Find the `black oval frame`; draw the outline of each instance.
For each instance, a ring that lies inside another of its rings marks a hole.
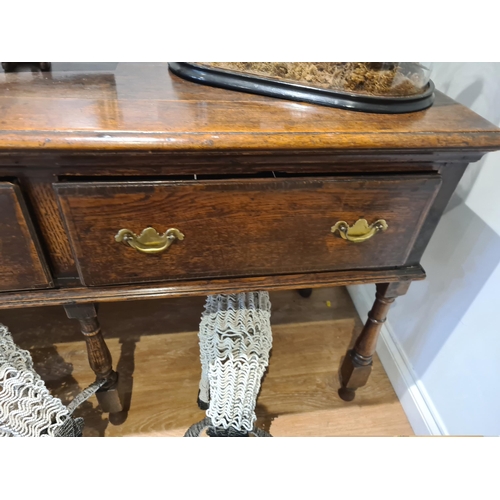
[[[169,67],[174,74],[185,79],[202,84],[227,89],[257,94],[284,99],[371,113],[404,113],[420,111],[429,107],[433,104],[435,87],[432,81],[430,80],[424,93],[414,96],[372,96],[321,89],[293,83],[284,82],[268,78],[233,72],[222,69],[215,69],[187,62],[168,62]]]

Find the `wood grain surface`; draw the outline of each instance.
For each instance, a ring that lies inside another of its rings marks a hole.
[[[0,321],[8,325],[21,346],[32,351],[37,369],[53,393],[67,402],[94,379],[78,324],[66,319],[62,307],[36,309],[43,305],[83,305],[101,302],[100,319],[130,410],[108,417],[92,398],[78,410],[87,421],[86,436],[144,435],[178,436],[205,415],[195,405],[200,368],[197,332],[204,294],[267,289],[272,292],[274,345],[270,365],[257,406],[258,425],[277,436],[410,435],[412,431],[376,355],[368,384],[358,390],[355,402],[347,403],[338,398],[338,368],[346,351],[362,328],[344,289],[319,288],[347,284],[407,282],[426,277],[419,261],[468,162],[479,160],[484,153],[500,149],[500,129],[437,91],[434,106],[421,112],[393,115],[359,113],[202,86],[171,75],[166,63],[54,63],[52,72],[0,73],[0,186],[0,239],[0,290]],[[123,226],[137,233],[150,224],[162,231],[179,224],[187,239],[154,260],[112,240]],[[355,247],[327,232],[338,219],[351,223],[360,218],[386,218],[390,229]],[[201,187],[155,189],[175,177],[197,176]],[[47,252],[55,289],[16,291],[11,290],[52,286],[48,267],[43,263],[42,249]],[[293,288],[315,288],[310,299],[301,298]],[[283,176],[269,183],[262,174]],[[347,176],[341,189],[336,189],[341,176]],[[82,287],[77,274],[88,284],[100,286]],[[57,207],[55,185],[62,203]],[[308,183],[306,176],[319,178]]]
[[[83,282],[90,286],[184,279],[286,274],[353,269],[388,268],[403,265],[441,182],[439,176],[415,175],[391,177],[378,176],[349,178],[341,177],[237,180],[217,181],[67,183],[55,185]],[[146,227],[152,227],[162,234],[170,228],[176,228],[185,235],[184,240],[175,242],[162,254],[146,255],[114,239],[119,230],[128,229],[139,235]],[[331,227],[340,220],[352,225],[363,217],[371,224],[382,218],[387,221],[388,229],[375,235],[366,242],[354,244],[331,232]]]
[[[500,147],[500,132],[494,125],[437,91],[434,106],[424,111],[397,115],[367,114],[283,100],[209,87],[185,81],[171,74],[166,63],[121,63],[109,69],[97,66],[68,65],[58,68],[54,63],[53,72],[34,74],[28,72],[0,74],[0,107],[3,119],[0,125],[0,149],[77,150],[235,150],[316,149],[342,150],[349,149],[454,149],[467,148],[486,151]]]
[[[0,182],[0,290],[14,290],[48,288],[52,283],[49,272],[44,260],[38,240],[20,191],[16,185],[6,182]]]
[[[372,375],[367,385],[357,391],[356,401],[349,403],[343,402],[337,395],[339,383],[337,374],[341,358],[363,327],[344,288],[340,288],[314,290],[310,299],[304,299],[295,291],[271,293],[272,311],[273,347],[270,364],[257,404],[258,425],[276,436],[377,436],[413,435],[412,429],[376,355]],[[204,417],[204,412],[198,409],[196,401],[200,370],[197,330],[204,301],[203,296],[162,301],[147,301],[123,304],[102,304],[99,314],[106,341],[120,372],[120,378],[130,403],[129,411],[109,417],[101,412],[94,397],[77,410],[77,415],[85,417],[85,436],[181,436],[189,426]],[[68,321],[62,308],[32,308],[20,314],[16,311],[0,311],[0,322],[9,326],[17,343],[31,351],[38,371],[52,392],[67,404],[80,389],[93,381],[93,374],[88,366],[85,345],[76,322]]]
[[[40,231],[47,249],[49,263],[54,275],[60,278],[73,277],[77,275],[76,265],[63,224],[52,183],[58,178],[51,172],[43,173],[39,170],[30,175],[26,171],[26,169],[21,169],[16,175],[19,179],[21,188],[30,202],[33,214],[33,221]]]
[[[188,297],[218,293],[235,293],[245,291],[272,290],[286,290],[298,288],[317,288],[331,286],[342,286],[354,284],[395,282],[402,281],[423,280],[426,276],[422,266],[415,266],[383,270],[373,270],[343,271],[241,278],[171,282],[167,284],[151,284],[93,287],[71,287],[39,291],[2,293],[0,297],[0,309],[62,305],[81,303],[102,303],[116,301],[131,301],[140,299]]]

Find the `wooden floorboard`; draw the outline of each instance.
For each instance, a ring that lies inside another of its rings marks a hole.
[[[274,436],[401,436],[414,434],[379,360],[375,359],[373,372],[367,386],[358,391],[355,401],[347,403],[338,398],[338,368],[341,358],[362,326],[346,290],[338,287],[315,290],[309,299],[301,298],[295,290],[271,293],[272,310],[273,346],[270,363],[257,404],[258,426],[269,431]],[[204,412],[198,409],[196,401],[200,370],[197,330],[204,297],[102,304],[99,311],[102,327],[115,363],[121,375],[121,384],[130,402],[130,411],[110,416],[102,413],[94,396],[80,407],[75,414],[85,418],[85,436],[182,436],[187,428],[204,417]],[[67,403],[93,379],[88,363],[84,344],[75,321],[67,320],[61,307],[0,311],[0,322],[8,326],[18,344],[31,351],[37,369],[53,394]]]

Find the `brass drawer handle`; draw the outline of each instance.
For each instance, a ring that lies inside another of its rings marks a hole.
[[[360,219],[351,227],[344,221],[338,221],[331,229],[332,233],[334,233],[338,230],[341,237],[346,240],[356,243],[364,242],[374,236],[377,232],[386,230],[388,226],[385,220],[379,219],[369,226],[366,219]]]
[[[115,241],[126,243],[140,252],[154,254],[160,253],[168,249],[176,239],[180,240],[184,240],[184,234],[177,229],[173,228],[168,229],[164,234],[159,234],[153,227],[148,227],[143,230],[139,236],[127,229],[121,229],[115,237]]]

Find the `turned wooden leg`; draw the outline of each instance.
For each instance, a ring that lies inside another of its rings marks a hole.
[[[104,385],[97,391],[96,396],[101,407],[104,412],[114,413],[122,411],[122,405],[118,391],[118,373],[112,370],[112,360],[110,352],[104,340],[97,317],[97,312],[94,304],[81,304],[77,305],[68,305],[64,306],[68,318],[78,320],[86,342],[88,355],[89,363],[96,376],[97,380],[105,380]]]
[[[376,298],[363,329],[357,340],[353,349],[348,350],[340,368],[340,378],[341,386],[338,392],[342,400],[351,401],[355,398],[355,391],[366,384],[372,369],[373,355],[375,353],[378,337],[382,326],[386,320],[387,313],[391,305],[397,297],[405,294],[411,282],[402,282],[377,284]]]

